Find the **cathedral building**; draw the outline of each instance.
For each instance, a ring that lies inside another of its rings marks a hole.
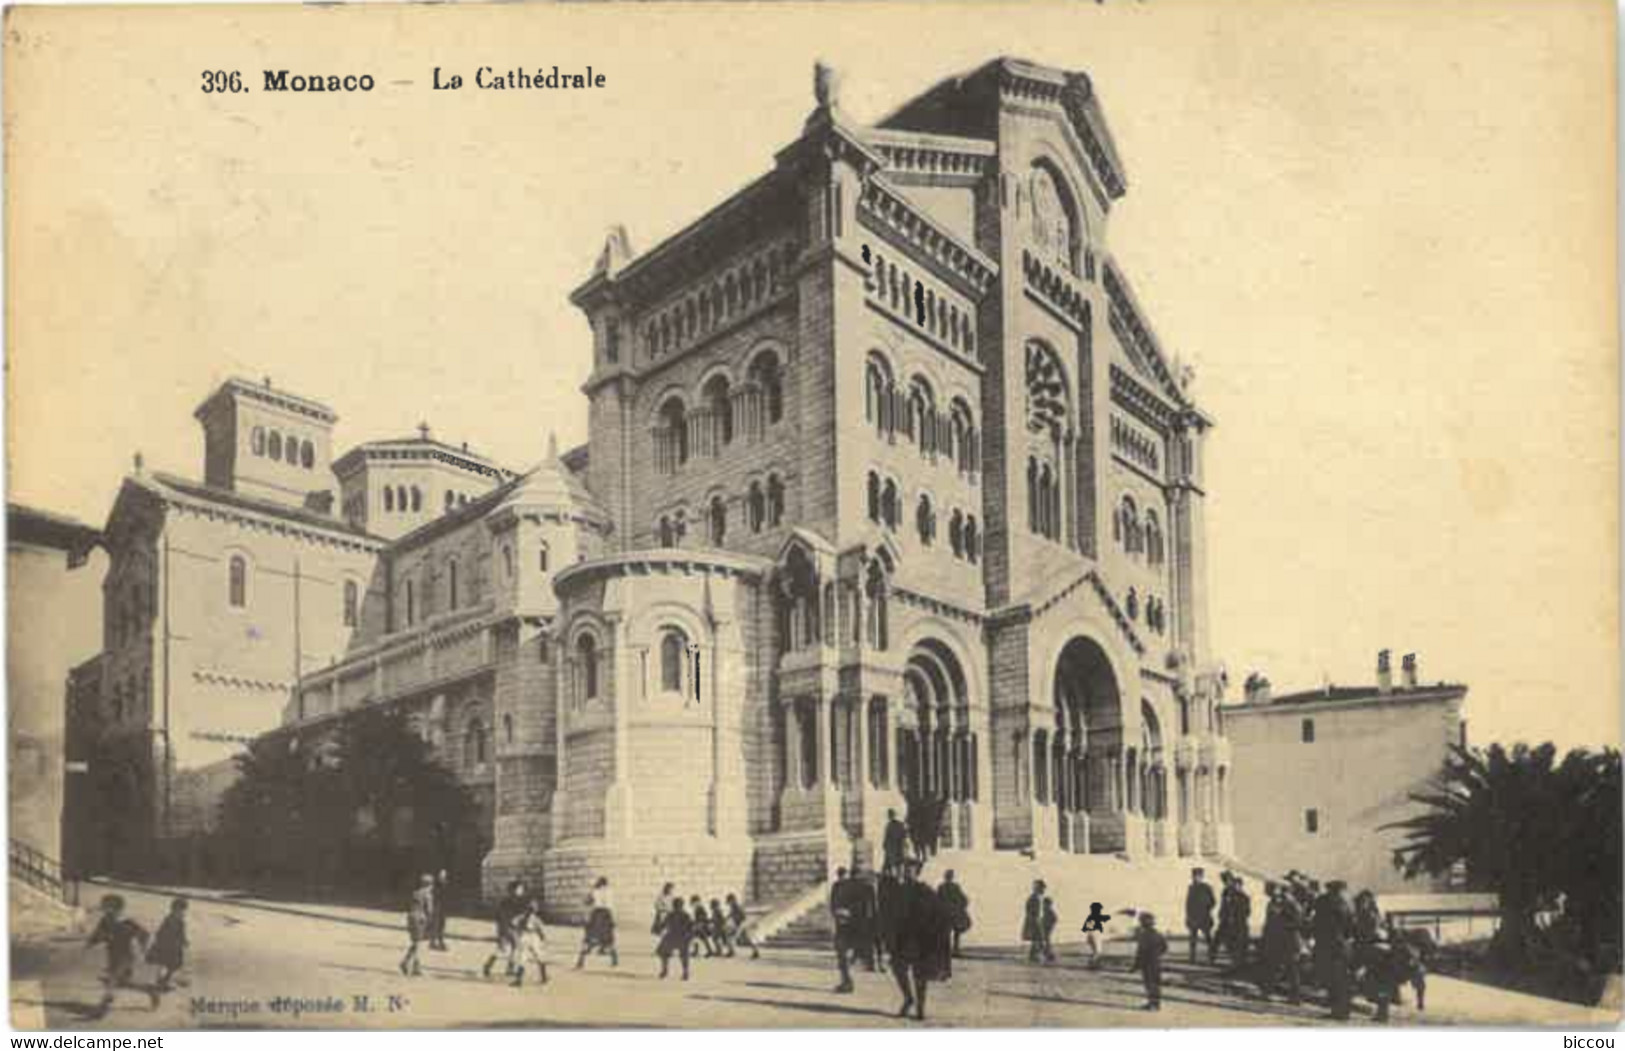
[[[382,555],[393,605],[384,630],[302,683],[293,728],[319,725],[364,702],[409,705],[491,809],[485,888],[525,875],[567,914],[600,874],[636,898],[666,878],[781,901],[855,857],[874,859],[887,813],[922,795],[944,800],[943,844],[956,851],[1172,856],[1229,853],[1229,748],[1214,719],[1222,681],[1207,654],[1202,452],[1211,421],[1192,400],[1188,376],[1159,342],[1108,245],[1107,226],[1126,176],[1087,76],[1001,59],[929,90],[871,128],[847,121],[830,71],[818,71],[816,108],[766,173],[667,240],[638,255],[624,229],[612,230],[590,275],[570,296],[591,325],[590,441],[399,539]]]
[[[639,254],[618,227],[571,298],[590,327],[588,444],[515,476],[466,451],[420,440],[363,444],[328,467],[328,408],[250,384],[230,383],[199,412],[210,440],[206,489],[169,478],[131,478],[109,525],[113,639],[129,609],[140,645],[104,653],[104,673],[150,737],[156,618],[186,604],[188,657],[168,678],[198,698],[183,719],[171,695],[162,743],[238,741],[247,733],[318,739],[363,705],[402,709],[480,801],[477,845],[486,893],[521,875],[543,890],[555,914],[577,914],[593,877],[607,874],[625,901],[652,898],[663,879],[774,903],[807,891],[854,858],[876,862],[886,815],[924,797],[942,802],[941,844],[963,859],[1097,855],[1144,860],[1230,854],[1230,752],[1215,713],[1224,681],[1207,649],[1203,459],[1211,421],[1193,400],[1189,374],[1160,342],[1110,247],[1107,224],[1128,183],[1089,77],[1002,58],[930,89],[871,127],[847,119],[831,71],[817,71],[815,109],[763,174],[673,236]],[[206,618],[200,603],[237,596],[241,560],[253,614]],[[159,564],[194,576],[184,599],[157,584]],[[337,480],[337,509],[304,491],[325,472]]]

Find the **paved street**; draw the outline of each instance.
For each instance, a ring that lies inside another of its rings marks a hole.
[[[552,982],[517,990],[478,973],[490,947],[487,922],[453,920],[448,952],[425,953],[425,975],[406,979],[396,969],[406,941],[394,914],[377,910],[194,899],[190,913],[189,987],[167,995],[155,1011],[142,991],[123,990],[107,1018],[94,1019],[102,950],[84,950],[82,936],[65,933],[20,942],[13,950],[13,1021],[21,1027],[134,1029],[209,1026],[283,1027],[678,1026],[707,1028],[916,1026],[893,1017],[899,998],[889,976],[860,973],[855,995],[832,995],[835,973],[828,953],[770,950],[762,960],[697,960],[692,981],[660,980],[640,910],[622,913],[620,968],[594,956],[583,973],[570,970],[578,932],[567,928],[548,929]],[[1013,953],[959,961],[952,982],[932,987],[927,1026],[1198,1026],[1319,1023],[1319,1009],[1262,1003],[1209,968],[1171,967],[1161,1014],[1143,1013],[1138,978],[1126,971],[1126,945],[1114,945],[1107,968],[1091,973],[1072,955],[1049,967],[1030,966]],[[1434,977],[1426,1015],[1399,1007],[1394,1020],[1402,1024],[1582,1024],[1596,1013]],[[153,930],[166,909],[166,895],[126,890],[131,915]],[[277,997],[327,1002],[297,1014],[272,1010]],[[87,902],[105,889],[87,885]],[[232,1002],[249,1004],[233,1015]]]

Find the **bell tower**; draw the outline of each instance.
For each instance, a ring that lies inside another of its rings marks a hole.
[[[205,431],[204,481],[210,486],[294,506],[310,506],[326,510],[332,493],[331,440],[336,414],[324,404],[274,388],[268,377],[258,384],[238,377],[226,380],[199,406],[194,415]]]

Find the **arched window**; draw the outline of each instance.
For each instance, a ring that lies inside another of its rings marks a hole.
[[[232,555],[229,564],[229,574],[228,597],[230,606],[236,608],[246,608],[247,588],[247,562],[241,555]]]
[[[409,499],[406,487],[402,485],[395,486],[395,500],[398,510],[404,513],[409,510]]]
[[[713,496],[709,510],[709,518],[710,538],[713,546],[721,546],[725,540],[727,527],[727,510],[725,502],[721,496]]]
[[[950,547],[955,558],[962,557],[964,553],[963,538],[963,513],[955,507],[951,514],[948,530]]]
[[[783,483],[775,473],[768,477],[766,494],[767,510],[767,523],[769,527],[777,527],[781,524],[785,507],[785,491]]]
[[[683,671],[688,651],[688,640],[684,632],[677,628],[667,628],[662,635],[660,645],[660,687],[663,692],[677,693],[682,692],[683,680]]]
[[[965,473],[973,473],[976,469],[974,442],[975,431],[973,416],[967,404],[962,399],[955,399],[950,410],[950,438],[952,445],[950,452],[955,461],[957,469]]]
[[[707,410],[710,416],[714,446],[719,450],[729,445],[733,437],[733,416],[731,387],[726,376],[718,375],[707,382],[703,392]]]
[[[404,586],[405,606],[405,619],[406,625],[410,626],[414,624],[416,619],[415,590],[414,580],[407,579]]]
[[[1163,536],[1156,510],[1148,508],[1146,512],[1145,525],[1145,533],[1146,547],[1149,563],[1153,566],[1160,566],[1164,560],[1164,549]]]
[[[898,489],[895,481],[888,479],[885,483],[881,496],[882,517],[886,526],[894,531],[900,523],[900,499]]]
[[[315,460],[313,444],[307,440],[302,443],[300,451],[300,462],[302,467],[307,470],[313,469]]]
[[[539,558],[538,560],[540,572],[545,573],[549,572],[549,548],[548,543],[544,542],[539,545]]]
[[[457,559],[453,558],[448,561],[447,571],[448,583],[448,609],[455,612],[459,607],[460,597],[458,565]]]
[[[415,485],[410,489],[411,501],[411,508],[413,512],[417,512],[421,511],[422,505],[422,493],[419,487]]]
[[[929,386],[922,378],[916,377],[911,384],[909,395],[905,430],[916,442],[921,452],[930,455],[936,453],[936,413],[933,393]]]
[[[447,489],[444,495],[444,508],[445,512],[450,512],[455,507],[456,499],[455,495],[452,490]]]
[[[686,410],[681,399],[674,396],[665,401],[660,409],[660,434],[659,441],[663,447],[659,456],[667,470],[672,470],[686,462],[688,458],[687,417]]]
[[[867,511],[869,520],[877,524],[882,521],[881,500],[881,480],[876,472],[870,471],[867,476]]]
[[[967,516],[964,534],[964,540],[967,560],[973,564],[978,561],[980,539],[976,520],[973,516]]]
[[[511,714],[503,714],[504,738],[505,743],[512,744],[514,740],[514,721]]]
[[[1125,604],[1125,611],[1130,620],[1137,620],[1139,611],[1139,601],[1137,593],[1135,589],[1131,587],[1127,593]]]
[[[1137,507],[1132,497],[1125,496],[1120,504],[1121,538],[1126,552],[1133,554],[1140,552],[1143,546],[1143,535]]]
[[[1031,189],[1032,209],[1032,240],[1041,255],[1060,264],[1069,271],[1075,271],[1076,238],[1073,206],[1069,197],[1053,171],[1047,165],[1039,165],[1034,170]]]
[[[876,352],[869,356],[865,376],[865,397],[866,419],[874,425],[878,433],[889,436],[896,428],[893,401],[895,387],[890,368],[884,359]]]
[[[765,405],[767,422],[771,425],[780,421],[783,414],[783,384],[781,367],[777,356],[771,352],[763,352],[756,357],[750,367],[747,378],[760,388]]]
[[[505,580],[512,579],[514,575],[515,566],[512,546],[506,544],[501,548],[503,563]]]
[[[394,493],[391,487],[386,486],[383,490],[383,495],[384,511],[389,512],[394,512]]]
[[[749,527],[752,533],[758,533],[762,531],[766,516],[766,503],[760,482],[752,482],[748,490],[747,507]]]
[[[279,431],[270,431],[268,439],[268,452],[271,459],[279,461],[282,457],[282,437]]]
[[[465,738],[465,764],[470,765],[482,765],[487,761],[488,741],[484,724],[477,716],[469,721]]]
[[[352,580],[345,580],[343,591],[343,626],[348,627],[356,626],[358,619],[359,589],[357,583]]]
[[[658,520],[656,532],[658,546],[664,548],[673,547],[675,542],[670,517],[663,514]]]
[[[251,432],[251,449],[254,455],[263,457],[266,453],[266,435],[263,426],[254,426]]]
[[[928,495],[922,494],[917,504],[916,519],[917,529],[921,543],[925,546],[930,546],[934,541],[936,533],[936,524],[935,513]]]
[[[581,700],[588,701],[595,699],[598,694],[598,658],[596,642],[592,636],[584,634],[578,639],[576,647]]]

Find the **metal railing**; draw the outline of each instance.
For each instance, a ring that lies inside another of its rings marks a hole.
[[[34,888],[67,905],[74,906],[79,905],[79,881],[65,875],[60,862],[13,838],[9,843],[9,869],[11,878]]]

